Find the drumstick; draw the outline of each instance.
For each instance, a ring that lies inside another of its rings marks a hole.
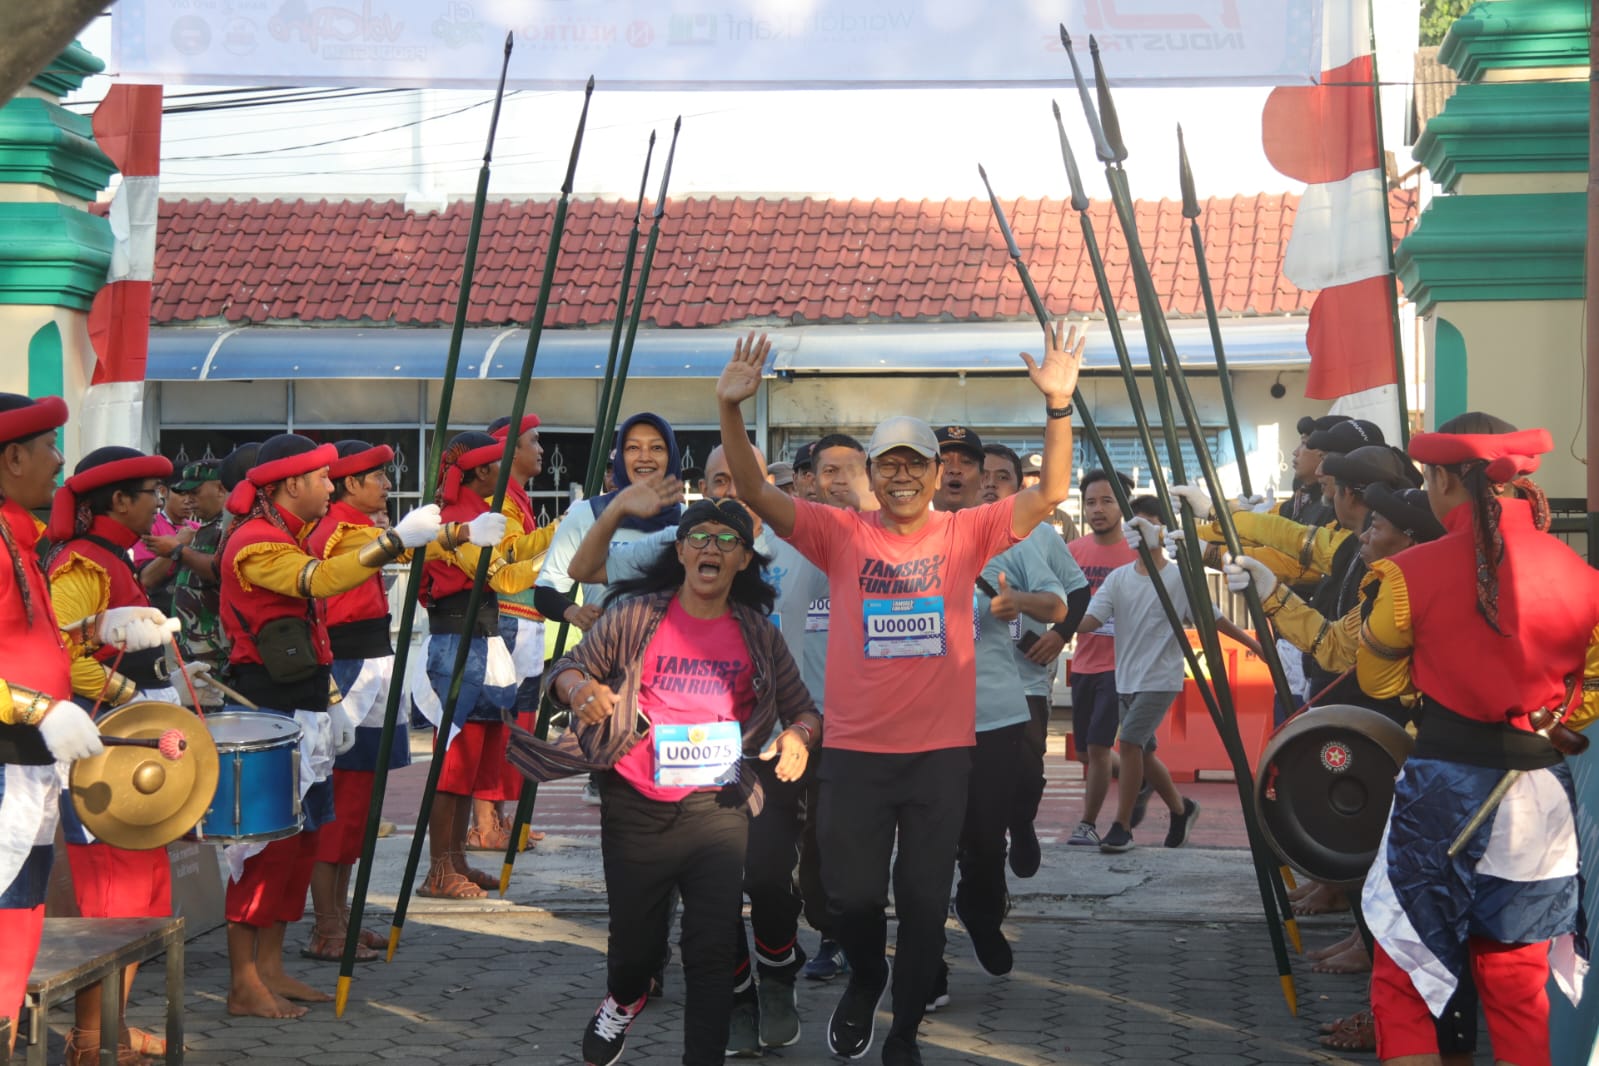
[[[101,743],[106,746],[117,746],[150,748],[159,750],[165,759],[177,760],[187,748],[187,743],[180,730],[166,730],[159,738],[134,738],[105,735],[101,735]]]
[[[194,676],[194,680],[199,683],[215,689],[229,699],[253,711],[260,709],[258,705],[244,696],[234,689],[210,676],[209,673],[199,673]]]

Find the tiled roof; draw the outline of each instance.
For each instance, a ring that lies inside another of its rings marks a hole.
[[[986,200],[858,201],[711,197],[668,202],[643,320],[660,327],[896,321],[985,321],[1031,317],[1030,310]],[[166,200],[161,203],[152,317],[155,324],[326,322],[447,327],[453,316],[472,205],[460,201],[443,212],[412,212],[396,201],[263,201]],[[1262,315],[1306,312],[1313,298],[1284,279],[1279,268],[1299,197],[1261,194],[1207,200],[1201,220],[1216,298],[1222,314]],[[555,202],[506,200],[488,203],[472,289],[471,325],[524,325],[533,312]],[[603,326],[612,321],[632,203],[575,199],[570,206],[547,326]],[[1096,313],[1100,303],[1075,212],[1059,200],[1022,199],[1005,204],[1019,243],[1051,313]],[[1202,299],[1179,201],[1138,202],[1139,232],[1170,315],[1203,315]],[[1110,205],[1097,201],[1090,209],[1119,309],[1136,306],[1123,236],[1109,226]],[[1416,211],[1413,193],[1394,193],[1395,239],[1407,233]]]
[[[1415,55],[1414,70],[1414,90],[1407,140],[1413,144],[1429,121],[1441,112],[1449,99],[1459,87],[1459,79],[1452,68],[1438,61],[1439,46],[1418,48]]]

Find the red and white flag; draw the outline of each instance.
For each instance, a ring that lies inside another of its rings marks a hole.
[[[89,313],[88,329],[97,360],[80,409],[80,442],[86,449],[108,443],[145,446],[143,410],[159,206],[159,171],[163,90],[160,85],[114,85],[96,109],[92,121],[97,144],[117,166],[123,178],[112,199],[108,218],[115,242],[106,284],[98,293]]]
[[[1369,0],[1326,0],[1323,10],[1323,75],[1317,86],[1276,88],[1269,96],[1261,119],[1266,156],[1281,173],[1307,183],[1284,257],[1283,272],[1297,287],[1320,292],[1311,310],[1307,342],[1312,361],[1305,395],[1321,400],[1349,397],[1396,383],[1389,258],[1390,230],[1378,133]]]

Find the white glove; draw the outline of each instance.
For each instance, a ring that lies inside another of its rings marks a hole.
[[[437,538],[441,523],[439,507],[433,503],[417,508],[406,514],[393,528],[405,548],[412,549],[423,547]]]
[[[1166,531],[1162,540],[1163,546],[1170,555],[1175,557],[1181,553],[1186,544],[1186,536],[1184,531],[1179,528]]]
[[[211,671],[211,666],[207,661],[185,662],[181,669],[169,675],[168,680],[171,686],[181,692],[185,691],[187,686],[203,687],[206,683],[206,675]]]
[[[1237,497],[1235,510],[1257,513],[1268,513],[1273,510],[1275,503],[1272,493],[1248,495],[1241,494]]]
[[[46,745],[53,756],[59,761],[68,761],[96,756],[104,751],[99,732],[87,712],[71,701],[59,701],[53,705],[38,726]]]
[[[108,609],[103,613],[98,636],[102,643],[115,645],[128,652],[142,651],[158,647],[171,640],[181,627],[179,621],[152,607],[119,607]]]
[[[345,711],[342,703],[329,709],[330,723],[332,727],[332,739],[336,755],[343,755],[353,748],[357,739],[356,725]]]
[[[504,539],[507,529],[507,519],[503,513],[485,512],[469,522],[466,529],[469,542],[477,547],[495,547]]]
[[[1171,495],[1187,502],[1197,519],[1204,519],[1212,512],[1212,500],[1203,489],[1197,486],[1189,485],[1173,484],[1170,489]]]
[[[1160,536],[1158,527],[1145,518],[1136,516],[1122,523],[1122,532],[1128,547],[1136,552],[1143,545],[1155,546],[1159,544]]]
[[[1259,596],[1264,597],[1270,594],[1278,584],[1277,577],[1266,564],[1257,559],[1247,556],[1234,557],[1230,554],[1223,554],[1223,569],[1229,589],[1236,593],[1242,593],[1252,584]]]

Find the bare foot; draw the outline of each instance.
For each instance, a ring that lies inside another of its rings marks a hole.
[[[267,987],[275,994],[292,1001],[319,1003],[333,1001],[334,997],[285,974],[280,975],[263,975],[263,980]]]
[[[1320,882],[1308,881],[1301,882],[1297,886],[1287,892],[1290,901],[1296,902],[1302,899],[1320,887]]]
[[[1369,972],[1372,967],[1372,962],[1362,943],[1356,945],[1346,951],[1316,963],[1312,967],[1312,972],[1330,974],[1355,974]]]
[[[1361,943],[1358,930],[1351,932],[1348,936],[1327,947],[1306,952],[1306,957],[1314,961],[1320,961],[1343,953],[1349,949]]]
[[[1349,902],[1343,890],[1317,884],[1316,891],[1308,894],[1292,906],[1295,916],[1307,916],[1349,910]]]
[[[272,992],[264,983],[230,988],[227,1003],[228,1013],[232,1015],[284,1019],[298,1018],[307,1013],[309,1008],[295,1006]]]

